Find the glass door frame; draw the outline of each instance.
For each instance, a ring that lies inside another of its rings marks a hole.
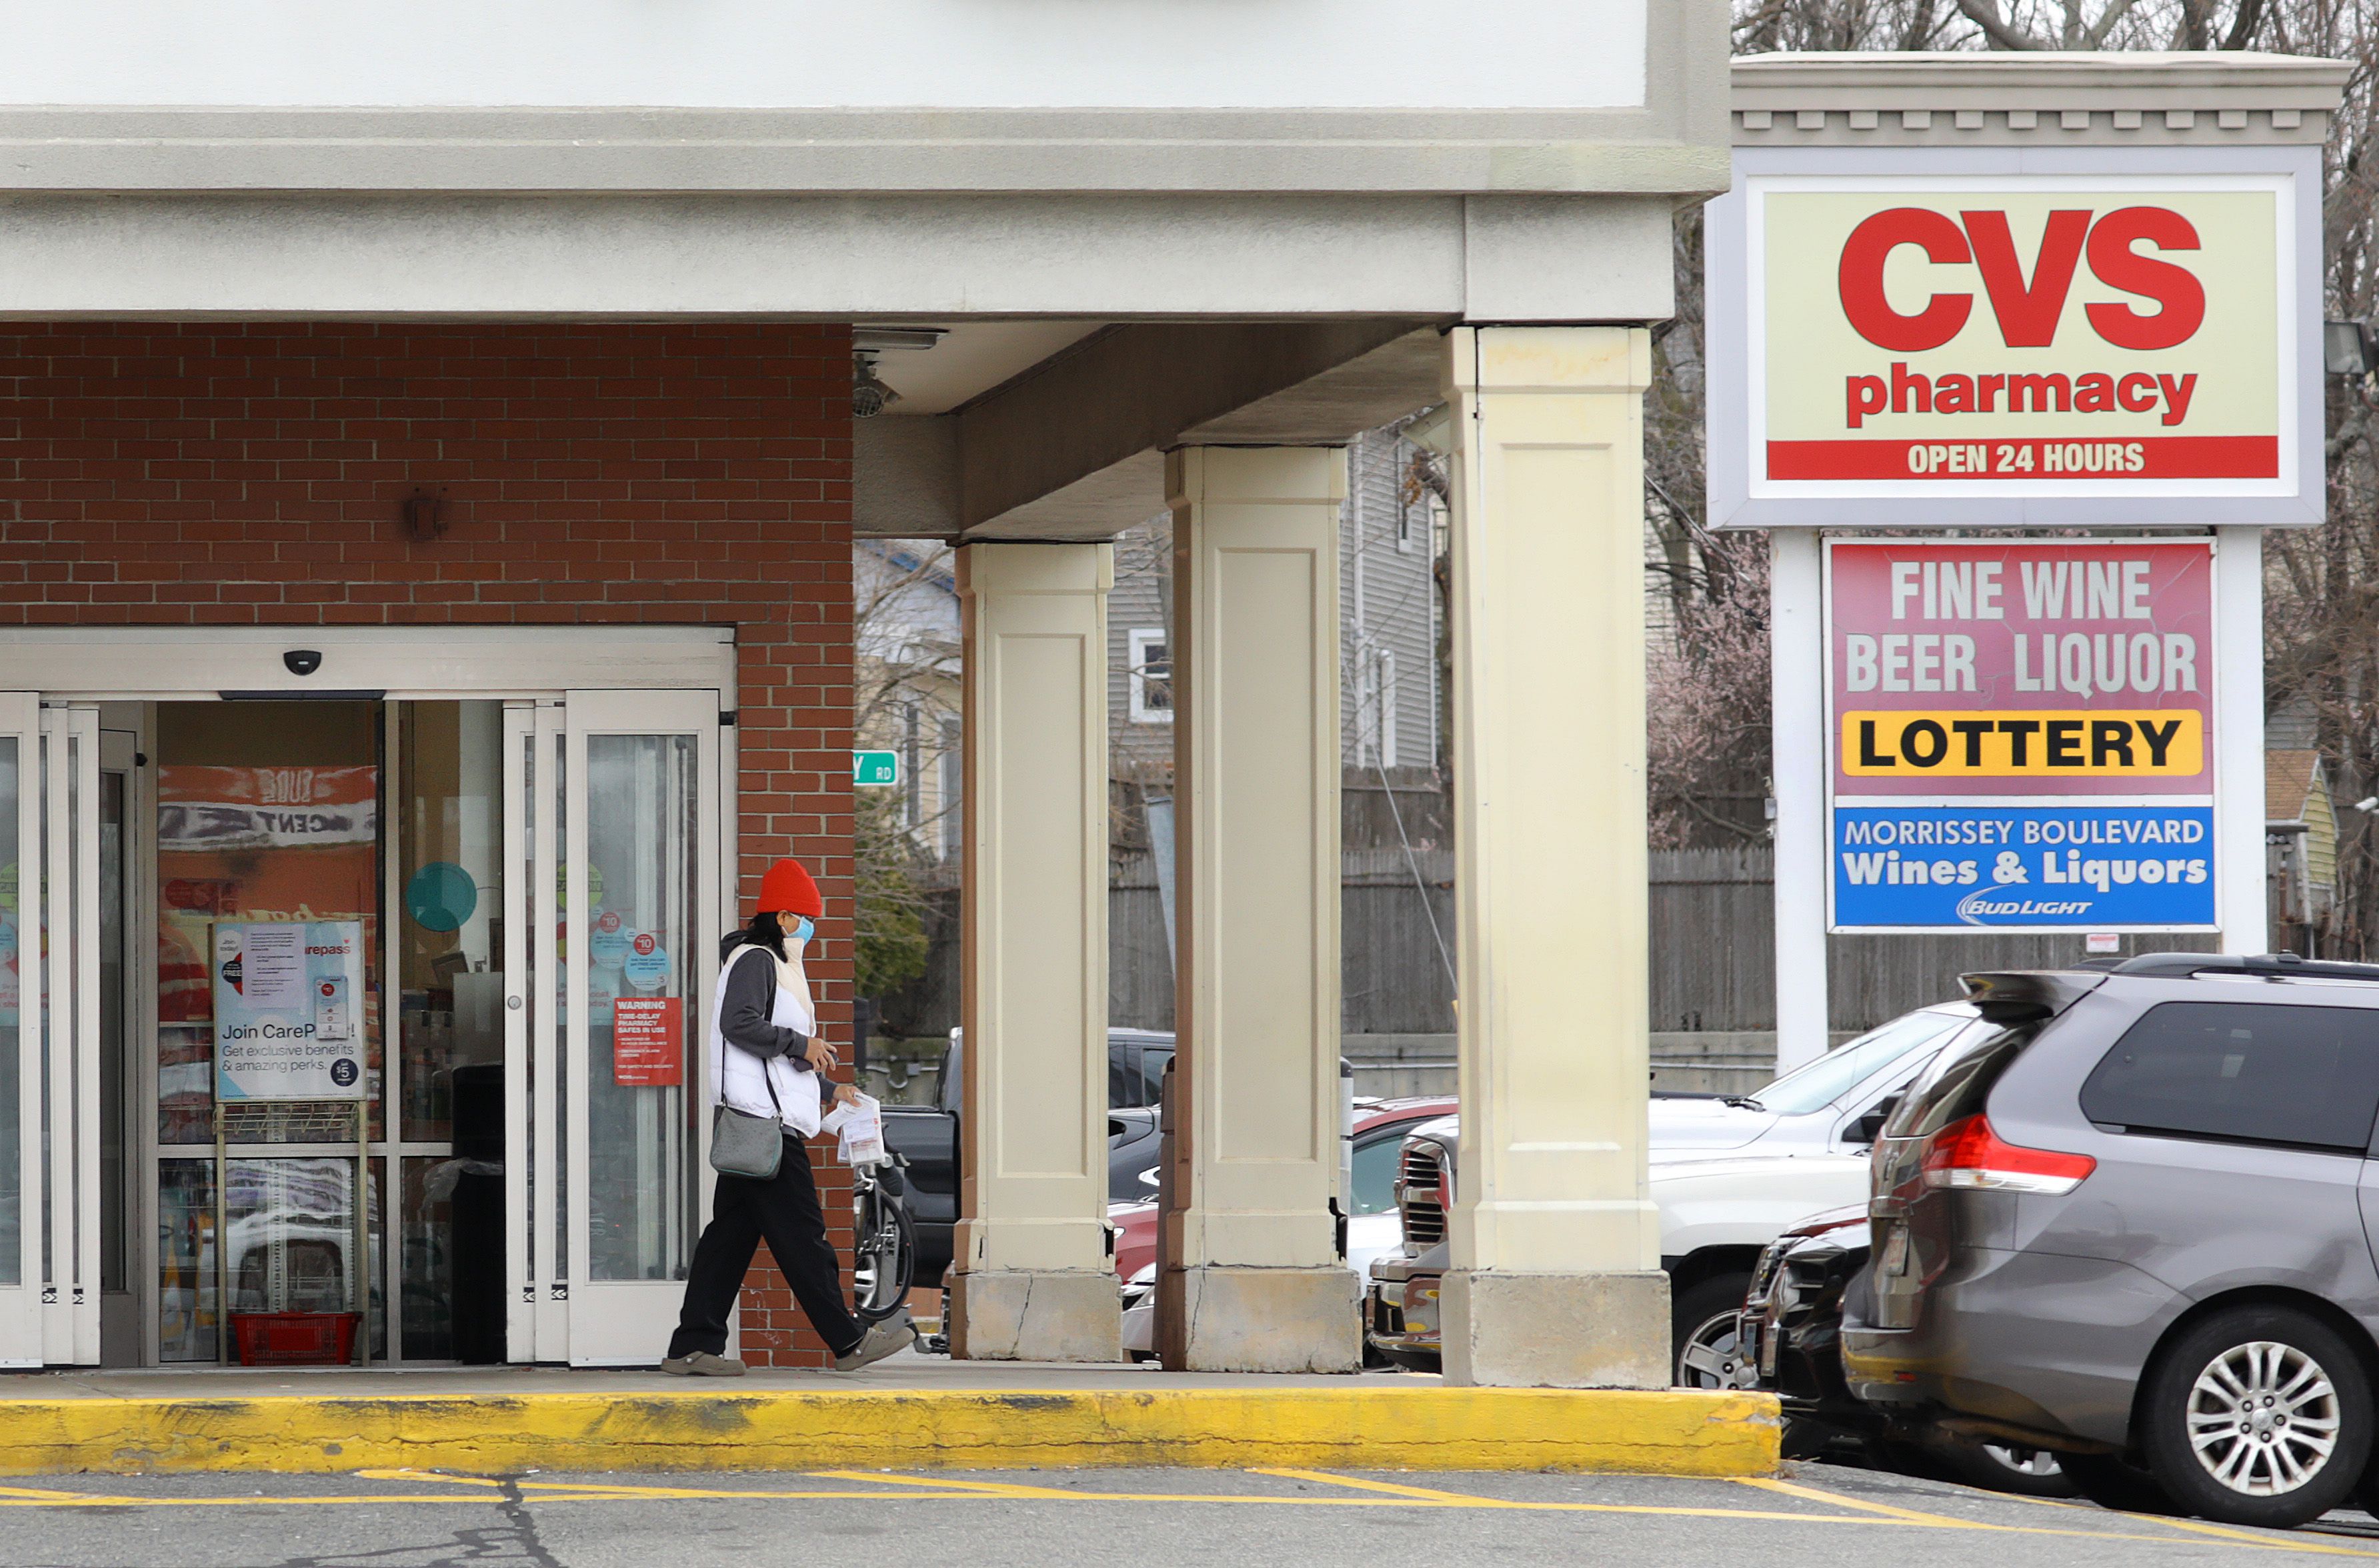
[[[46,1177],[42,1151],[42,859],[41,709],[37,693],[0,691],[0,738],[13,744],[17,890],[14,915],[18,978],[17,1016],[12,1036],[0,1036],[0,1049],[14,1049],[17,1060],[17,1171],[18,1252],[15,1285],[0,1286],[0,1369],[37,1369],[44,1363],[42,1298],[44,1240],[37,1203]]]
[[[592,875],[575,873],[590,863],[589,741],[601,736],[691,737],[694,742],[693,843],[682,846],[694,873],[682,972],[693,1019],[684,1031],[683,1093],[691,1106],[678,1163],[689,1188],[682,1240],[685,1257],[708,1217],[707,1147],[708,1092],[705,1039],[724,912],[721,711],[708,692],[574,690],[567,694],[561,716],[563,743],[561,837],[570,874],[562,881],[567,902],[558,932],[568,935],[593,931]],[[603,1067],[592,1051],[589,941],[566,940],[561,971],[566,992],[558,1044],[558,1080],[562,1090],[559,1142],[566,1167],[564,1203],[543,1212],[563,1222],[562,1279],[569,1297],[568,1362],[586,1366],[650,1364],[661,1355],[683,1298],[683,1277],[614,1282],[592,1278],[591,1076]],[[532,1134],[540,1151],[555,1141]],[[540,875],[539,894],[554,885]]]
[[[42,1141],[46,1168],[42,1213],[45,1238],[41,1303],[42,1359],[52,1365],[97,1365],[100,1360],[100,944],[99,913],[100,714],[96,704],[44,701],[40,714],[43,981],[42,1015],[46,1063]]]
[[[24,1288],[0,1288],[0,1368],[99,1362],[98,1080],[94,1070],[72,1094],[69,1121],[89,1130],[68,1164],[87,1180],[88,1222],[68,1252],[70,1268],[87,1275],[81,1326],[74,1317],[73,1277],[62,1282],[62,1330],[48,1333],[40,1297],[48,1255],[36,1205],[51,1170],[42,1152],[44,1051],[36,994],[50,964],[96,971],[96,942],[79,944],[89,957],[39,956],[42,710],[86,713],[94,736],[89,767],[99,765],[97,729],[137,730],[144,754],[134,771],[127,848],[131,895],[124,911],[132,946],[126,1015],[135,1111],[127,1136],[131,1283],[140,1303],[142,1363],[160,1365],[158,1180],[170,1150],[157,1140],[157,993],[144,934],[154,931],[157,907],[153,703],[243,697],[318,698],[333,680],[342,697],[385,700],[497,700],[506,702],[506,806],[525,801],[531,781],[512,777],[540,732],[550,742],[534,755],[561,764],[564,700],[573,693],[641,698],[665,694],[682,706],[663,731],[699,732],[704,937],[713,947],[733,895],[737,829],[736,647],[731,631],[709,626],[491,627],[326,627],[0,628],[0,657],[13,680],[0,694],[0,735],[19,742],[19,914],[30,933],[22,1028],[18,1033],[26,1224],[21,1233]],[[537,1252],[562,1238],[527,1206],[531,1192],[555,1192],[563,1173],[534,1169],[559,1155],[552,1142],[532,1144],[527,1161],[509,1154],[552,1098],[556,1074],[537,1073],[535,1102],[512,1091],[546,1032],[559,1052],[559,1006],[530,1007],[532,996],[563,996],[555,877],[532,878],[513,920],[514,866],[558,865],[563,847],[552,810],[522,826],[509,809],[505,826],[507,1143],[507,1241],[508,1358],[549,1363],[573,1360],[566,1281],[537,1266]],[[284,667],[284,652],[300,646],[322,653],[321,679],[310,682]],[[706,1148],[694,1150],[694,1224],[707,1219]],[[689,1039],[688,1089],[706,1103],[706,1054]],[[383,1238],[400,1231],[395,1189],[383,1193]],[[95,887],[85,888],[74,919],[96,926]],[[706,1018],[711,966],[696,961],[700,1016]],[[532,740],[512,746],[513,714],[525,714]],[[95,842],[96,809],[74,826]],[[139,712],[138,726],[117,720],[117,712]]]

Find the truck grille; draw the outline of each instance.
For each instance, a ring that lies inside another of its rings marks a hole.
[[[1406,1250],[1415,1256],[1444,1240],[1445,1216],[1440,1199],[1441,1173],[1437,1151],[1425,1146],[1407,1151],[1404,1157],[1399,1199]]]

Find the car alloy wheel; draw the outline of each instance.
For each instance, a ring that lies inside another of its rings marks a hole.
[[[2220,1485],[2248,1496],[2269,1497],[2293,1491],[2312,1479],[2335,1455],[2341,1420],[2337,1389],[2322,1367],[2296,1346],[2268,1340],[2233,1346],[2214,1358],[2196,1378],[2190,1393],[2187,1419],[2192,1450],[2207,1473]]]
[[[1736,1314],[1730,1312],[1708,1319],[1692,1333],[1680,1353],[1677,1382],[1682,1386],[1700,1389],[1747,1390],[1758,1387],[1757,1370],[1739,1351],[1740,1338]]]
[[[1749,1276],[1730,1273],[1708,1280],[1681,1294],[1675,1303],[1673,1327],[1675,1348],[1674,1381],[1679,1387],[1729,1391],[1755,1389],[1759,1385],[1757,1369],[1740,1351],[1739,1316]]]
[[[2032,1479],[2040,1479],[2061,1475],[2061,1468],[2055,1454],[2045,1450],[2011,1447],[1986,1442],[1981,1445],[1985,1453],[2012,1476]]]
[[[2136,1438],[2149,1472],[2182,1510],[2224,1523],[2278,1528],[2304,1524],[2343,1502],[2360,1480],[2373,1448],[2373,1402],[2362,1363],[2337,1331],[2308,1312],[2275,1303],[2223,1309],[2182,1330],[2158,1356],[2143,1392]]]

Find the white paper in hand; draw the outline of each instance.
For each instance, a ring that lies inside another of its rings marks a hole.
[[[822,1130],[837,1134],[839,1157],[843,1164],[857,1167],[887,1163],[889,1157],[884,1142],[879,1101],[862,1093],[853,1104],[837,1104],[822,1122]]]

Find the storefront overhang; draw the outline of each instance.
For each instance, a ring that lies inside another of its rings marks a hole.
[[[162,106],[139,108],[38,104],[0,107],[0,163],[7,188],[28,191],[413,192],[809,193],[1093,192],[1654,193],[1723,188],[1727,172],[1723,97],[1692,90],[1717,67],[1716,51],[1688,82],[1682,68],[1692,6],[1661,7],[1671,25],[1654,30],[1651,90],[1641,105],[1595,108],[1078,108],[332,107]]]
[[[1472,320],[1651,320],[1668,313],[1670,195],[1171,194],[986,196],[510,193],[65,193],[0,194],[0,318],[298,319],[735,319],[896,320],[932,316],[1084,318],[1098,320],[1397,316]]]
[[[207,700],[228,696],[285,699],[532,696],[598,685],[619,690],[710,689],[731,711],[735,700],[735,634],[727,628],[701,626],[446,626],[173,627],[101,626],[0,628],[0,663],[11,686],[68,700]],[[320,656],[302,675],[284,657],[302,650]]]
[[[1128,325],[1107,327],[943,416],[886,416],[854,424],[855,526],[861,534],[976,538],[1100,538],[1164,507],[1163,451],[1195,444],[1309,446],[1334,444],[1436,401],[1443,353],[1438,324],[1392,319],[1353,322]]]

